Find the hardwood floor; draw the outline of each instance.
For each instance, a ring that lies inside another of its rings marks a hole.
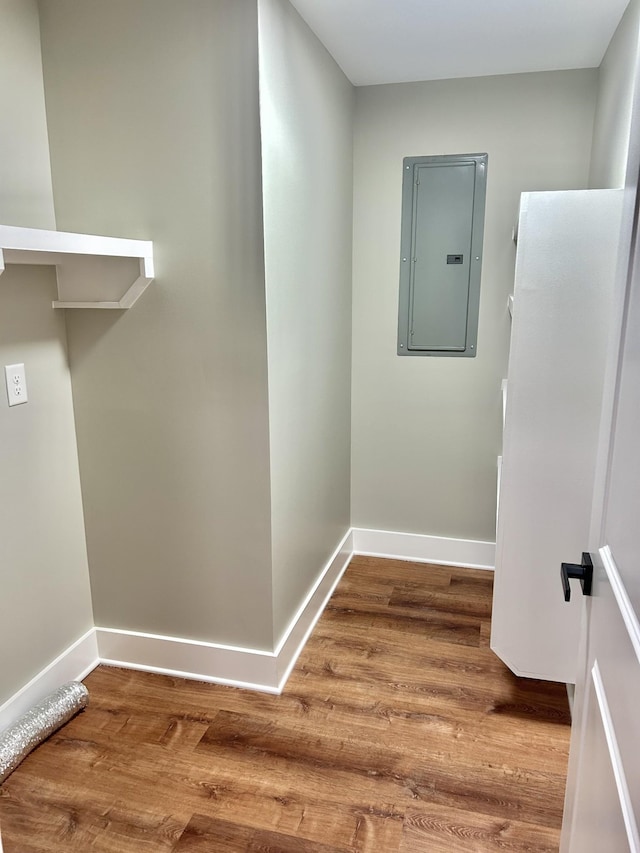
[[[357,557],[352,562],[302,654],[281,697],[150,674],[100,667],[85,680],[91,695],[90,707],[33,752],[0,789],[0,820],[5,853],[61,853],[65,851],[211,853],[234,851],[272,851],[316,853],[456,853],[460,851],[558,851],[569,737],[569,714],[565,690],[561,685],[515,678],[488,648],[492,575],[484,572]]]

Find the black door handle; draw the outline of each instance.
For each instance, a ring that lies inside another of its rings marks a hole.
[[[565,601],[570,601],[571,596],[570,579],[580,579],[583,595],[591,595],[592,591],[593,564],[589,553],[583,551],[582,556],[582,562],[580,565],[568,563],[561,563],[561,577]]]

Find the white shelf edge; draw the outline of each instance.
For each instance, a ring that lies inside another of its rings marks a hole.
[[[502,380],[501,387],[502,399],[503,431],[506,423],[506,413],[507,399],[508,385],[508,381],[506,378]]]
[[[0,274],[5,271],[5,263],[41,263],[62,266],[66,258],[79,255],[84,256],[134,258],[139,260],[140,274],[118,301],[67,301],[62,299],[52,302],[53,308],[91,308],[126,309],[131,307],[154,278],[153,243],[148,241],[55,231],[0,225]]]
[[[496,536],[499,522],[500,496],[502,475],[503,458],[502,454],[497,457],[497,479],[496,490],[497,488],[496,497]]]

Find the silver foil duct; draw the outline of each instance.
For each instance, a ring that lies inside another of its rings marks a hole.
[[[7,778],[32,750],[63,725],[87,705],[89,696],[87,688],[81,682],[69,682],[55,691],[23,715],[12,725],[0,734],[0,784]]]

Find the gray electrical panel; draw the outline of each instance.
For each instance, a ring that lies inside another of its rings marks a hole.
[[[403,165],[402,216],[398,340],[398,355],[475,357],[476,353],[488,154],[460,155],[404,158]]]

